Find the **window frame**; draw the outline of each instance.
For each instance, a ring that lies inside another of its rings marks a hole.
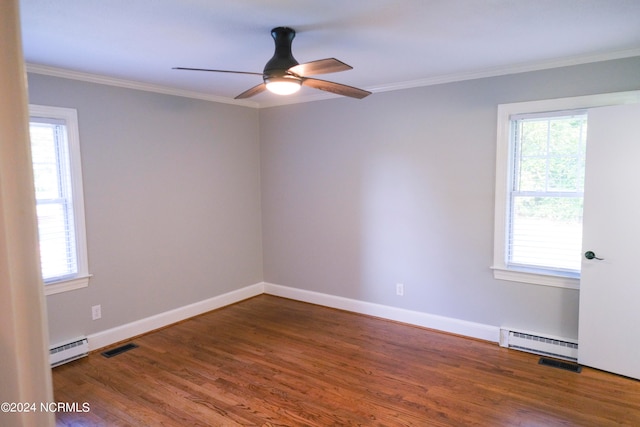
[[[498,105],[497,114],[496,176],[495,196],[494,245],[493,264],[491,268],[496,279],[531,284],[558,287],[572,289],[579,289],[580,277],[570,277],[560,271],[556,274],[551,270],[539,270],[535,268],[515,268],[507,266],[507,240],[509,235],[508,222],[510,205],[509,200],[509,181],[511,177],[511,165],[514,148],[511,139],[511,117],[519,115],[541,113],[563,112],[573,110],[587,110],[591,108],[640,102],[640,91],[621,92],[542,100],[503,104]]]
[[[86,227],[84,207],[84,197],[77,111],[71,108],[58,107],[29,104],[29,123],[38,118],[46,120],[57,120],[64,121],[66,129],[68,162],[70,170],[70,182],[73,205],[77,263],[77,273],[72,276],[66,276],[57,280],[46,282],[44,286],[44,295],[50,295],[87,287],[91,276],[88,270],[88,261],[86,237]]]

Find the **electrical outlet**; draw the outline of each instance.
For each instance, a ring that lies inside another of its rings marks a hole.
[[[96,305],[92,306],[92,320],[96,320],[101,318],[101,305]]]
[[[401,296],[405,295],[404,294],[404,285],[401,283],[397,283],[396,286],[396,295]]]

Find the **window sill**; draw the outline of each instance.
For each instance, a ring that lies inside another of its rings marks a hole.
[[[52,283],[44,285],[44,292],[45,296],[66,292],[83,288],[88,287],[89,281],[91,275],[86,275],[88,276],[84,276],[66,280]]]
[[[513,270],[502,267],[491,267],[494,273],[494,278],[501,280],[511,281],[531,284],[579,290],[580,279],[576,278],[550,275]]]

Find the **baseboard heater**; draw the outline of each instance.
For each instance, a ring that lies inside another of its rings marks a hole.
[[[500,346],[519,350],[544,356],[548,356],[560,359],[576,362],[578,359],[578,342],[575,340],[544,335],[530,332],[520,331],[504,328],[500,328]]]
[[[55,346],[50,348],[50,361],[51,367],[55,367],[61,365],[88,355],[89,347],[87,338],[81,337]]]

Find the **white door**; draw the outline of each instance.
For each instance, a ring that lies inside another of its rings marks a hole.
[[[583,225],[583,254],[580,287],[579,324],[579,363],[600,369],[635,378],[640,380],[640,104],[634,104],[590,109],[588,115],[587,157]],[[588,259],[584,254],[590,250],[597,258]]]

